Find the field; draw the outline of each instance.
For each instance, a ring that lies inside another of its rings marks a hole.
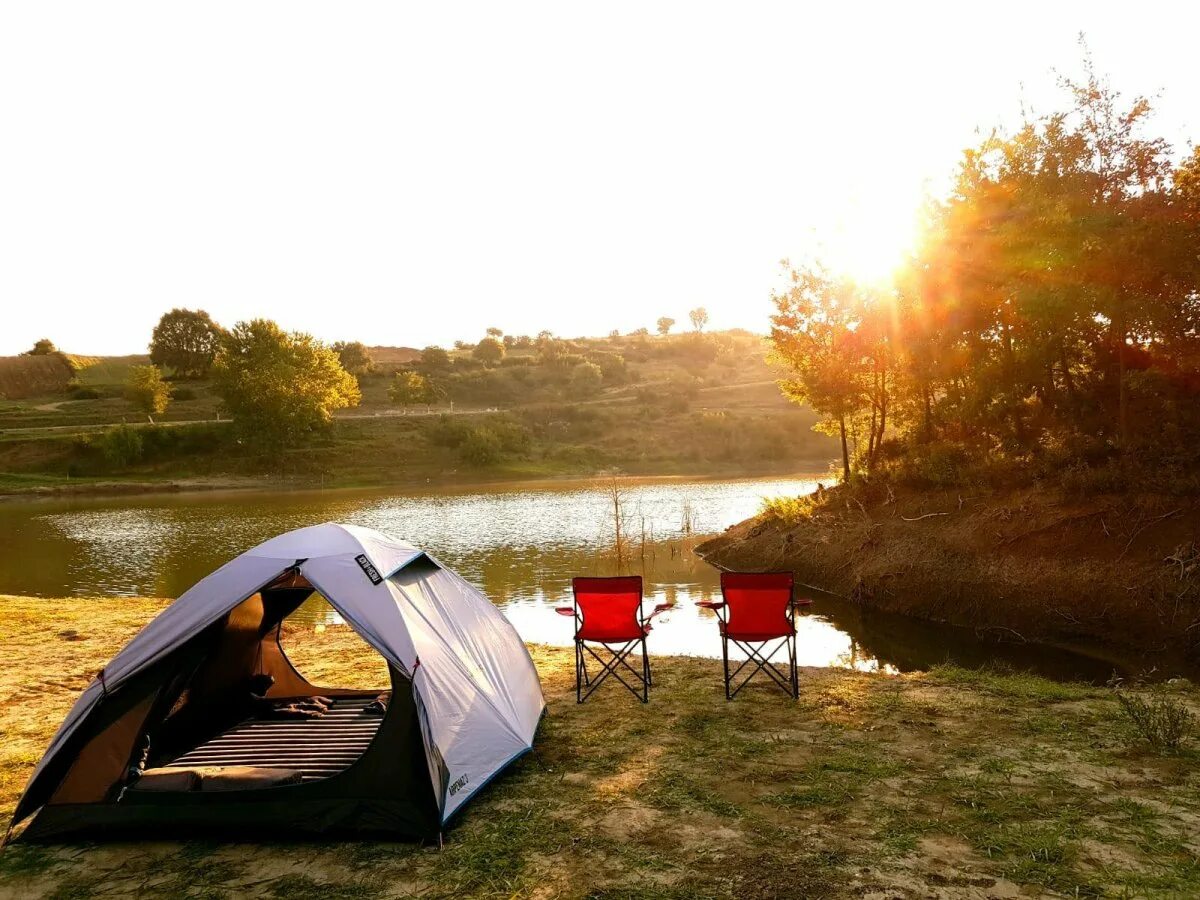
[[[1192,744],[1172,753],[1155,751],[1130,730],[1111,689],[1059,684],[1014,672],[971,671],[945,666],[925,675],[893,676],[838,670],[803,670],[799,703],[774,690],[749,688],[730,704],[723,699],[718,662],[684,658],[656,658],[652,701],[645,707],[610,685],[581,707],[574,704],[571,651],[532,647],[550,706],[534,750],[477,798],[447,834],[445,850],[402,843],[324,841],[294,844],[265,834],[263,845],[189,841],[90,843],[61,846],[13,844],[0,853],[0,897],[93,897],[142,893],[198,897],[472,897],[661,898],[1131,896],[1196,896],[1200,889],[1200,757]],[[114,599],[36,600],[0,597],[8,662],[0,672],[0,817],[10,811],[31,768],[79,689],[163,601]],[[343,626],[292,633],[285,638],[293,659],[313,680],[350,685],[379,683],[379,664]],[[1184,681],[1164,688],[1172,702],[1197,710],[1200,692]]]

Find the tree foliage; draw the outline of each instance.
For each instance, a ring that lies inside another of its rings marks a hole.
[[[144,366],[134,366],[130,368],[123,395],[149,416],[158,415],[165,412],[171,398],[171,386],[164,380],[161,370],[154,364]]]
[[[664,316],[658,318],[656,322],[656,328],[659,335],[666,336],[675,323],[675,319]]]
[[[452,365],[452,361],[448,351],[441,347],[431,345],[422,350],[417,366],[422,373],[428,376],[434,376],[449,371]]]
[[[266,447],[278,448],[295,443],[329,424],[335,410],[358,405],[361,395],[356,379],[344,369],[334,351],[307,334],[283,331],[274,321],[259,319],[238,324],[224,338],[212,370],[214,388],[239,429],[248,439]]]
[[[504,358],[506,353],[504,344],[497,337],[489,336],[479,341],[472,351],[472,357],[487,365],[498,365]]]
[[[709,319],[707,311],[704,307],[697,307],[689,312],[689,316],[693,329],[697,332],[701,332],[707,324]]]
[[[1141,445],[1196,455],[1200,445],[1200,158],[1194,153],[1173,170],[1165,140],[1145,136],[1151,105],[1142,97],[1127,103],[1086,64],[1083,80],[1063,82],[1071,102],[1066,110],[1027,122],[1013,135],[994,134],[965,153],[949,197],[929,207],[919,246],[889,292],[873,293],[811,265],[792,268],[788,287],[776,293],[772,338],[777,356],[791,368],[783,390],[825,414],[828,428],[846,431],[846,467],[873,468],[883,444],[883,430],[912,444],[951,442],[977,457],[999,454],[1028,459],[1086,444],[1102,454]]]
[[[403,406],[407,406],[434,403],[436,395],[433,385],[427,377],[417,372],[411,371],[403,371],[396,374],[388,390],[388,396],[392,403]]]
[[[332,344],[332,350],[336,353],[343,368],[352,375],[357,377],[369,374],[374,370],[374,362],[366,346],[360,342],[339,342]]]
[[[44,338],[36,341],[32,348],[23,355],[32,356],[40,356],[49,355],[59,352],[54,343],[48,339]]]
[[[176,308],[164,314],[154,328],[149,348],[151,361],[154,365],[168,367],[181,377],[202,377],[207,376],[219,346],[222,330],[205,311]]]

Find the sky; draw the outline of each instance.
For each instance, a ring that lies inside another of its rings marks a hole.
[[[650,326],[663,314],[686,323],[688,309],[705,306],[712,327],[765,331],[780,260],[819,253],[854,274],[877,275],[895,262],[911,238],[913,216],[925,193],[943,191],[962,150],[993,128],[1017,122],[1022,105],[1045,112],[1063,103],[1055,72],[1078,73],[1083,31],[1097,65],[1126,96],[1157,95],[1157,130],[1183,152],[1200,134],[1200,71],[1194,59],[1200,4],[1008,3],[519,3],[104,2],[0,4],[0,355],[22,352],[43,336],[74,354],[143,353],[157,318],[173,306],[207,309],[223,325],[261,316],[326,339],[413,346],[478,339],[490,325],[514,334],[598,335]]]

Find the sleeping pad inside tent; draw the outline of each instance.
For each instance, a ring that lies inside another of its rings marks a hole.
[[[434,837],[471,796],[531,746],[545,704],[532,660],[512,626],[478,590],[419,549],[371,530],[327,523],[284,534],[244,553],[195,585],[143,629],[102,671],[76,702],[32,776],[13,816],[22,840],[195,831],[232,837],[272,838],[284,833],[364,833],[413,838]],[[292,665],[280,641],[283,622],[316,592],[389,664],[390,691],[349,690],[310,684]]]

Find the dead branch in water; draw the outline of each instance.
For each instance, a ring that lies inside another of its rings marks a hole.
[[[945,516],[950,514],[947,512],[930,512],[914,518],[910,518],[902,515],[901,517],[903,521],[910,522],[917,522],[932,517]]]

